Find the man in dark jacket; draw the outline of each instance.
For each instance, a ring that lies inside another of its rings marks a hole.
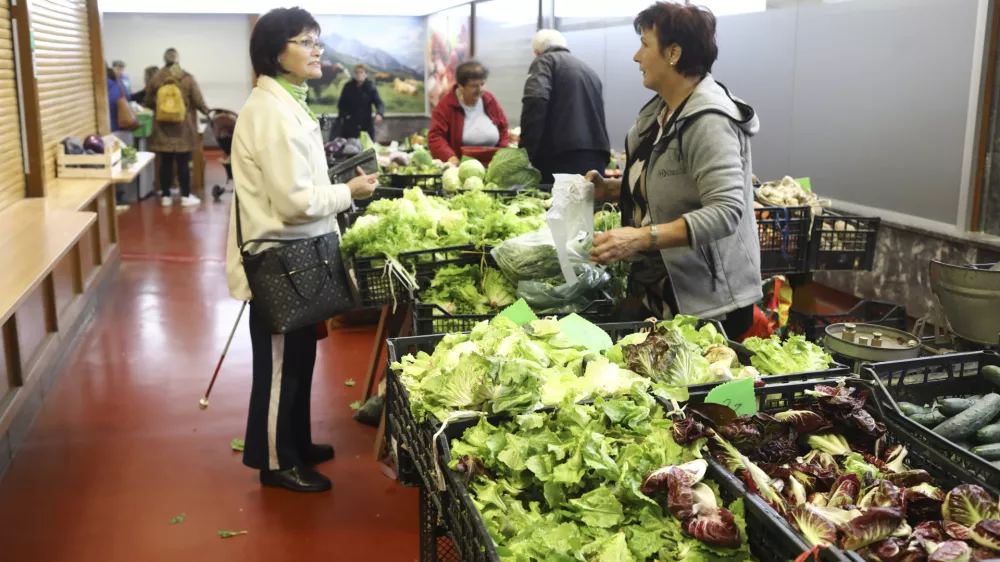
[[[520,147],[526,149],[533,165],[542,171],[542,183],[553,183],[552,173],[586,174],[590,170],[606,170],[610,157],[610,145],[606,127],[604,103],[601,82],[596,72],[569,52],[564,36],[556,30],[540,30],[533,39],[534,59],[525,85],[522,103]]]
[[[381,122],[385,112],[385,106],[375,85],[368,77],[366,65],[359,64],[354,67],[354,74],[355,80],[348,81],[343,88],[338,103],[338,113],[343,127],[341,135],[346,138],[359,138],[361,131],[366,131],[374,141],[374,124]],[[376,114],[373,124],[372,118],[372,109],[374,105]]]

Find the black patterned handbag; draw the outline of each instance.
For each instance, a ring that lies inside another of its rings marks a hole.
[[[236,211],[237,241],[256,312],[261,314],[272,333],[286,333],[322,322],[354,307],[354,300],[348,287],[345,268],[339,249],[340,236],[338,231],[315,237],[292,240],[259,239],[243,242],[238,196],[234,196]],[[254,254],[245,250],[250,243],[274,243],[278,245]]]

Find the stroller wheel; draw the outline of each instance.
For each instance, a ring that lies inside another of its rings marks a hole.
[[[224,187],[219,185],[215,185],[212,189],[212,195],[214,200],[219,201],[222,195],[225,191]]]

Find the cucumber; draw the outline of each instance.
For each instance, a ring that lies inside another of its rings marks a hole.
[[[1000,394],[991,393],[967,409],[934,428],[934,432],[950,440],[962,439],[970,436],[995,419],[1000,412]]]
[[[985,365],[980,368],[980,373],[985,379],[996,387],[1000,387],[1000,367],[993,365]]]
[[[904,415],[909,416],[917,414],[925,414],[930,413],[933,409],[907,402],[898,402],[897,404],[899,409]]]
[[[978,430],[976,435],[978,443],[985,444],[1000,443],[1000,423],[995,423],[986,426]]]
[[[946,416],[936,409],[927,413],[915,414],[909,417],[909,419],[927,428],[934,428],[947,420]]]
[[[971,452],[989,461],[996,461],[1000,460],[1000,443],[991,443],[993,444],[980,445],[971,449]]]
[[[939,401],[942,413],[949,417],[954,416],[968,409],[973,406],[974,401],[964,398],[947,398]]]

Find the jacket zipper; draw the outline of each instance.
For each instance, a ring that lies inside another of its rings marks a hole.
[[[718,277],[714,261],[714,255],[710,245],[703,245],[701,249],[707,265],[711,273],[712,283],[712,291],[713,293],[717,291],[717,285]]]

